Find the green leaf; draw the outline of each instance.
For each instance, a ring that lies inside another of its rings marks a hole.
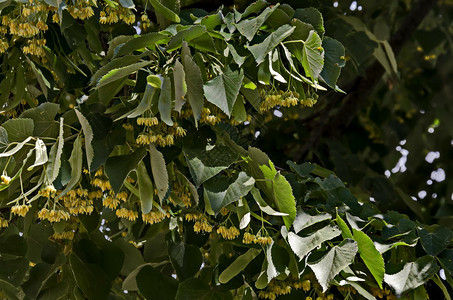
[[[266,271],[267,279],[268,283],[274,278],[282,274],[286,274],[288,268],[289,262],[289,255],[286,249],[273,242],[270,246],[267,246],[266,251],[267,268]]]
[[[142,56],[140,55],[129,55],[122,57],[113,59],[103,66],[97,70],[91,78],[89,83],[93,84],[97,83],[100,78],[105,75],[110,71],[119,68],[131,65],[132,64],[136,63],[140,60]]]
[[[178,281],[170,276],[162,274],[150,265],[145,265],[139,272],[136,277],[137,285],[139,289],[141,294],[147,299],[156,299],[171,300],[175,299],[176,291],[178,287]]]
[[[50,103],[46,102],[46,103],[41,104],[37,107],[29,109],[25,111],[21,114],[20,118],[27,118],[33,120],[34,126],[33,135],[35,136],[50,137],[54,138],[58,135],[59,125],[55,122],[55,118],[59,110],[59,105],[54,103]]]
[[[0,152],[2,152],[7,149],[8,145],[9,145],[8,134],[6,130],[6,129],[1,126],[0,127]]]
[[[182,281],[188,278],[192,277],[199,271],[202,264],[203,260],[202,254],[199,247],[181,242],[175,245],[171,245],[168,253],[179,280]]]
[[[246,8],[243,13],[238,13],[240,12],[235,11],[235,16],[236,22],[239,22],[241,18],[245,18],[250,15],[252,14],[256,14],[261,11],[264,7],[268,6],[269,4],[267,1],[263,0],[258,0],[254,2],[253,2],[247,7]]]
[[[253,38],[260,28],[271,14],[275,11],[279,5],[277,3],[276,5],[270,6],[265,9],[261,14],[256,17],[250,19],[244,20],[243,20],[235,25],[239,32],[244,36],[251,42]]]
[[[187,100],[191,107],[192,111],[194,115],[195,123],[196,125],[202,110],[204,101],[203,86],[203,81],[200,69],[197,64],[193,60],[186,45],[188,54],[182,55],[182,63],[184,67],[185,78],[187,85]]]
[[[59,135],[56,142],[51,148],[49,155],[48,165],[47,163],[46,171],[48,183],[53,183],[53,182],[58,176],[60,170],[61,164],[61,158],[63,150],[64,141],[63,132],[64,134],[63,125],[63,118],[60,118],[60,126]]]
[[[293,194],[291,186],[284,176],[279,173],[277,173],[272,181],[272,188],[274,197],[273,198],[277,207],[280,212],[287,213],[289,216],[283,216],[283,219],[287,228],[290,228],[296,216],[296,203],[295,198]]]
[[[262,211],[269,215],[278,216],[288,216],[288,214],[287,213],[283,213],[276,211],[267,204],[262,197],[259,190],[257,188],[253,187],[251,190],[251,193],[253,197]]]
[[[28,138],[28,137],[33,136],[34,128],[34,123],[32,119],[18,118],[14,118],[16,119],[11,119],[4,122],[1,126],[6,130],[9,142],[21,142]]]
[[[145,48],[149,48],[153,49],[156,45],[160,44],[164,44],[169,41],[169,37],[164,34],[156,32],[152,32],[138,36],[136,36],[119,47],[119,49],[115,56],[119,57],[133,52]]]
[[[330,226],[326,226],[321,229],[317,230],[312,234],[306,237],[302,237],[292,232],[288,232],[288,242],[292,249],[294,253],[298,256],[300,261],[311,251],[322,244],[324,242],[332,239],[340,235],[341,232],[335,227]]]
[[[241,67],[247,58],[247,56],[240,56],[237,52],[235,48],[232,44],[227,43],[227,48],[226,48],[224,53],[227,53],[225,56],[228,56],[228,53],[232,53],[230,54],[232,55],[234,62],[239,66],[237,67]]]
[[[328,213],[312,215],[306,213],[300,209],[299,209],[293,224],[294,230],[296,234],[302,230],[312,225],[326,220],[329,220],[333,217]]]
[[[77,285],[84,293],[89,299],[103,299],[107,298],[110,291],[110,283],[107,278],[105,274],[100,267],[94,264],[87,264],[80,259],[76,254],[69,254],[69,263]]]
[[[251,177],[247,176],[245,172],[240,172],[238,176],[235,181],[226,187],[223,185],[227,184],[225,178],[215,178],[208,181],[204,183],[205,204],[207,207],[208,212],[218,214],[222,208],[229,204],[238,201],[242,197],[248,194],[256,181]]]
[[[152,101],[155,93],[156,92],[156,88],[151,85],[150,82],[157,76],[151,75],[150,74],[147,78],[147,82],[144,94],[142,99],[138,106],[136,108],[117,119],[117,120],[125,117],[126,116],[129,118],[135,118],[141,115],[146,111],[150,109],[152,105]],[[160,89],[160,84],[159,87]]]
[[[450,274],[453,274],[453,249],[447,249],[438,255],[439,262],[440,261],[442,267],[446,269]]]
[[[320,36],[323,36],[324,32],[325,32],[323,19],[322,15],[316,8],[310,7],[308,8],[300,9],[296,9],[294,17],[306,23],[311,24]]]
[[[323,293],[327,290],[331,282],[337,274],[338,274],[353,262],[356,254],[358,250],[357,244],[352,240],[348,239],[343,241],[340,245],[336,246],[329,250],[329,252],[319,260],[315,262],[308,263],[308,264],[315,274],[317,279],[319,283],[323,289]]]
[[[418,229],[418,234],[420,238],[420,242],[423,248],[425,249],[426,253],[432,256],[436,256],[442,252],[448,246],[453,235],[451,230],[447,229],[448,228],[438,226],[434,226],[432,232],[428,232],[427,230],[423,229]],[[432,228],[427,228],[430,229]]]
[[[173,122],[171,118],[172,104],[172,85],[171,80],[169,77],[165,77],[163,83],[158,103],[158,107],[160,114],[161,120],[166,124],[169,126],[173,126]]]
[[[178,15],[171,10],[165,6],[158,0],[149,0],[149,1],[157,13],[162,15],[163,16],[167,19],[174,22],[179,23],[180,21],[180,19]]]
[[[131,9],[135,8],[135,6],[133,2],[133,0],[119,0],[119,4],[120,3],[122,7],[126,8]]]
[[[372,241],[370,237],[363,232],[358,230],[353,229],[354,239],[357,243],[360,256],[382,290],[382,282],[384,278],[385,271],[385,267],[384,260],[382,256],[376,248]]]
[[[189,27],[180,31],[173,37],[171,39],[167,45],[166,51],[171,52],[177,49],[181,48],[184,41],[189,42],[201,36],[205,33],[207,32],[205,26],[201,25],[193,25]]]
[[[288,25],[283,25],[273,32],[262,42],[248,47],[249,50],[252,54],[256,60],[257,64],[261,64],[265,59],[269,52],[270,52],[281,42],[286,38],[294,31],[295,27]]]
[[[323,68],[324,62],[324,52],[322,49],[321,40],[319,36],[316,32],[312,30],[303,45],[302,62],[301,62],[307,76],[313,79],[317,79]]]
[[[353,236],[348,226],[345,221],[341,218],[339,214],[337,212],[337,215],[336,220],[337,224],[341,230],[343,238],[346,239],[352,239],[353,237]],[[381,251],[380,253],[382,253]]]
[[[196,278],[190,278],[180,283],[176,296],[176,300],[191,300],[195,299],[204,300],[234,300],[229,290],[219,290],[212,288],[209,284],[205,283],[200,279]]]
[[[173,73],[174,90],[175,104],[175,111],[179,112],[180,113],[183,106],[185,102],[184,99],[185,94],[186,96],[187,90],[187,86],[185,80],[185,74],[183,65],[181,64],[179,60],[178,59],[175,63]]]
[[[345,50],[343,45],[338,41],[329,37],[325,37],[322,42],[322,46],[324,50],[324,66],[320,75],[326,84],[333,89],[335,89],[336,83],[341,71],[341,69],[345,64]]]
[[[74,110],[80,123],[85,137],[85,148],[88,167],[89,171],[91,171],[91,164],[93,160],[94,156],[94,150],[92,145],[93,137],[93,131],[88,121],[82,113],[81,114],[78,110]]]
[[[82,171],[82,165],[83,157],[82,148],[82,139],[80,135],[79,135],[74,142],[72,152],[69,161],[71,168],[71,178],[65,188],[56,198],[56,200],[58,199],[72,189],[79,181],[81,177]]]
[[[238,98],[235,102],[232,112],[232,116],[236,122],[243,122],[247,120],[247,114],[244,101],[244,97],[240,94],[239,93]]]
[[[210,147],[204,150],[199,150],[184,148],[183,152],[184,152],[189,169],[196,186],[200,186],[205,181],[213,177],[223,170],[227,169],[231,164],[237,160],[238,156],[225,146],[213,146],[215,147]]]
[[[150,150],[149,148],[151,163],[151,167],[153,176],[157,191],[158,196],[161,202],[162,202],[166,195],[169,187],[169,179],[165,161],[162,153],[157,150],[153,144],[150,144]]]
[[[131,74],[136,72],[142,68],[149,65],[153,63],[153,61],[141,61],[143,62],[134,63],[134,64],[123,67],[117,68],[110,71],[105,75],[101,77],[95,88],[96,89],[98,90],[103,87],[117,80],[122,79],[127,77]]]
[[[0,279],[0,290],[2,293],[6,298],[5,299],[15,300],[24,299],[25,295],[21,288],[8,282],[4,280]]]
[[[222,272],[219,277],[219,282],[223,284],[227,283],[245,269],[250,262],[257,256],[261,253],[261,249],[251,248],[247,251],[247,252],[241,255]]]
[[[393,274],[385,274],[384,280],[389,286],[393,288],[397,296],[398,296],[409,290],[413,290],[425,283],[435,275],[439,269],[439,267],[433,257],[425,256],[420,258],[413,262],[406,263],[401,271],[397,273]]]
[[[212,103],[218,107],[229,117],[230,117],[235,102],[239,93],[242,83],[244,76],[243,71],[232,71],[229,65],[224,72],[224,73],[205,83],[203,87],[204,93],[207,100]]]
[[[38,68],[35,65],[28,57],[29,56],[25,56],[37,80],[42,92],[47,99],[48,95],[48,89],[50,89],[50,84],[49,82],[42,73],[42,71]]]
[[[105,172],[108,177],[114,192],[117,193],[119,192],[122,186],[124,181],[129,173],[133,170],[135,170],[138,164],[143,158],[146,154],[146,151],[142,148],[141,148],[129,154],[109,157],[105,165]]]
[[[142,160],[138,165],[136,170],[139,189],[141,208],[142,213],[145,214],[149,213],[151,211],[153,202],[154,190],[152,182],[145,165]]]

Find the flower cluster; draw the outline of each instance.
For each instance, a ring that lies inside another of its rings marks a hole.
[[[252,244],[250,243],[258,244],[262,246],[264,246],[272,244],[273,239],[269,236],[267,236],[255,235],[248,232],[244,233],[244,234],[242,242],[245,244]]]
[[[11,179],[8,175],[4,174],[0,176],[1,182],[1,183],[5,185],[9,185],[10,181],[11,183]]]
[[[152,225],[153,224],[158,223],[165,219],[170,217],[170,213],[168,212],[165,213],[161,211],[157,210],[155,211],[153,210],[146,214],[142,214],[142,218],[144,222]]]
[[[64,231],[60,233],[54,233],[51,237],[52,239],[57,240],[73,240],[75,235],[74,231]]]
[[[93,199],[97,197],[91,198],[88,190],[79,188],[80,189],[71,190],[65,195],[62,198],[65,208],[72,214],[90,214],[94,211],[93,203]]]
[[[217,230],[217,233],[221,235],[224,239],[231,240],[235,239],[239,236],[240,232],[239,231],[236,227],[232,226],[229,228],[228,228],[224,226],[220,226]]]
[[[371,289],[372,295],[378,298],[390,300],[396,300],[397,298],[396,296],[392,294],[390,290],[385,288],[385,289],[374,288],[372,287]]]
[[[302,289],[306,292],[310,290],[311,285],[309,280],[300,281],[300,279],[295,277],[288,277],[286,280],[282,281],[274,279],[270,281],[266,289],[258,293],[259,298],[265,299],[269,299],[274,300],[279,296],[284,295],[291,293],[293,289],[296,290]],[[332,297],[327,299],[333,299],[333,295],[328,295]],[[309,297],[305,298],[308,299]]]
[[[270,93],[265,95],[264,97],[264,101],[261,102],[260,107],[260,111],[262,112],[267,111],[277,106],[281,106],[286,107],[295,106],[299,104],[299,99],[300,95],[296,92],[288,91],[290,92],[285,92],[280,90],[278,93]]]
[[[118,217],[127,219],[131,221],[135,221],[138,217],[138,212],[136,211],[130,210],[126,208],[121,208],[116,211],[116,214]]]
[[[63,210],[58,210],[54,209],[50,210],[46,208],[44,208],[40,210],[38,214],[38,218],[42,220],[47,220],[50,222],[58,222],[62,220],[69,220],[70,216],[71,215],[67,212]]]
[[[8,221],[0,217],[0,228],[5,228],[9,226],[9,225]]]
[[[11,208],[11,213],[19,216],[24,217],[28,212],[31,207],[31,205],[25,205],[27,204],[19,205],[17,204],[12,207]]]
[[[146,118],[142,117],[137,119],[137,124],[146,126],[144,132],[138,135],[136,142],[141,145],[148,145],[152,143],[162,147],[174,145],[175,138],[182,137],[186,136],[186,130],[180,126],[176,123],[172,126],[168,126],[164,123],[159,123],[156,117]]]
[[[117,23],[121,20],[125,22],[127,24],[133,24],[135,21],[135,16],[132,12],[132,11],[119,5],[115,7],[113,7],[108,5],[104,9],[104,10],[100,12],[100,17],[99,22],[102,24],[112,24]]]

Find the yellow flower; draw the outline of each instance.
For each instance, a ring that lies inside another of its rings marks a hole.
[[[29,205],[19,205],[15,204],[11,209],[11,213],[23,217],[26,215],[29,210],[31,206]]]
[[[122,208],[118,210],[117,209],[116,214],[118,217],[127,219],[131,221],[135,221],[138,217],[138,213],[135,211],[129,210],[125,208]]]
[[[161,222],[161,221],[167,217],[169,217],[169,215],[168,213],[164,213],[160,211],[152,211],[146,214],[142,214],[142,218],[144,222],[152,225],[153,224]]]
[[[1,175],[0,177],[2,182],[2,184],[7,185],[9,185],[10,181],[11,183],[11,178],[8,176],[4,174],[5,175]]]
[[[253,243],[256,237],[256,236],[250,233],[246,232],[247,233],[244,233],[243,239],[243,243],[245,244],[249,244]]]
[[[310,280],[306,280],[302,281],[302,289],[305,291],[309,291],[311,287],[311,283]]]
[[[8,221],[0,217],[0,228],[5,228],[9,226],[9,225]]]
[[[240,233],[238,229],[237,228],[233,226],[229,228],[226,228],[225,226],[221,226],[217,229],[217,233],[221,235],[224,239],[231,240],[232,240],[238,237]]]
[[[195,232],[200,233],[200,232],[204,232],[208,233],[212,232],[212,226],[208,223],[205,221],[196,221],[193,227]]]

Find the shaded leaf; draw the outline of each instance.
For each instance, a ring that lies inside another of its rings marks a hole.
[[[82,139],[80,135],[76,139],[73,144],[73,149],[70,156],[69,161],[71,168],[71,177],[65,188],[56,198],[57,200],[64,195],[74,187],[79,181],[81,177],[82,171],[82,160],[83,162],[82,154],[83,156],[82,149]]]
[[[223,185],[228,184],[225,180],[225,178],[214,178],[214,180],[207,181],[204,185],[205,203],[208,211],[211,211],[211,213],[218,214],[223,207],[231,203],[238,201],[242,197],[248,194],[256,181],[251,177],[247,176],[245,172],[240,172],[234,182],[227,186],[228,187],[218,185],[222,183]]]
[[[235,102],[239,93],[242,83],[244,76],[243,71],[236,72],[232,71],[230,67],[227,67],[223,74],[220,75],[205,83],[203,87],[204,93],[207,100],[215,105],[221,109],[226,115],[230,117]]]
[[[49,183],[52,183],[57,177],[60,171],[61,163],[61,158],[63,150],[64,141],[63,132],[64,134],[63,125],[63,118],[60,118],[60,126],[59,135],[56,142],[51,148],[49,155],[49,158],[46,170],[47,178]]]
[[[160,115],[162,121],[169,126],[173,126],[173,122],[171,118],[172,104],[172,85],[171,80],[169,77],[165,77],[163,82],[161,91],[158,103],[158,107]]]
[[[332,239],[340,235],[341,232],[335,227],[330,226],[326,226],[316,231],[312,234],[306,237],[301,237],[296,234],[292,232],[288,232],[288,241],[293,251],[299,258],[301,260],[311,251],[322,244],[324,242]]]
[[[129,173],[133,170],[135,170],[138,164],[143,158],[146,154],[146,151],[142,148],[141,148],[129,154],[109,157],[105,165],[105,172],[108,177],[113,190],[116,194],[119,192],[122,186],[124,181]]]
[[[169,187],[169,180],[165,161],[162,153],[157,150],[153,144],[150,144],[150,150],[149,148],[150,155],[152,172],[154,181],[156,186],[158,196],[161,202],[162,202],[166,195]]]
[[[158,0],[149,0],[149,1],[157,13],[158,13],[163,16],[167,19],[174,22],[179,23],[180,21],[180,19],[178,15],[171,10],[165,6]]]
[[[314,272],[319,283],[322,287],[324,292],[327,290],[331,282],[337,274],[338,274],[353,262],[356,254],[358,250],[357,244],[353,240],[347,239],[341,243],[341,244],[330,249],[328,253],[319,260],[315,262],[308,263],[310,267]]]
[[[34,130],[34,123],[32,119],[24,118],[17,118],[13,119],[10,119],[3,123],[2,122],[2,127],[6,130],[9,142],[21,142],[30,136],[33,136]]]
[[[436,274],[439,269],[439,267],[433,257],[425,256],[420,258],[413,262],[406,263],[401,271],[397,273],[393,274],[385,274],[384,280],[388,285],[392,287],[397,295],[398,296],[409,290],[413,290],[427,282],[431,278]]]
[[[78,110],[74,110],[80,123],[85,137],[85,148],[88,167],[88,170],[91,171],[91,164],[94,158],[94,150],[92,145],[93,137],[93,131],[88,121],[83,114],[78,111]]]
[[[261,249],[250,248],[247,252],[241,255],[222,272],[219,277],[219,282],[223,284],[227,283],[229,281],[234,277],[238,275],[241,271],[243,271],[252,260],[261,253]]]
[[[300,209],[298,211],[295,219],[293,225],[295,233],[297,233],[306,228],[312,225],[326,220],[330,220],[332,217],[331,215],[327,213],[323,214],[311,215],[306,213]]]
[[[319,35],[321,36],[325,33],[323,18],[321,13],[316,8],[310,7],[309,8],[297,9],[296,10],[294,16],[295,18],[299,19],[304,22],[312,25]]]
[[[149,213],[151,211],[153,202],[154,190],[152,182],[145,165],[142,160],[138,165],[136,170],[139,189],[141,208],[142,213],[145,214]]]
[[[418,234],[420,237],[420,242],[423,248],[425,249],[426,253],[432,256],[435,256],[439,254],[448,246],[453,235],[451,231],[444,227],[436,226],[432,233],[424,229],[418,229]]]
[[[261,14],[256,17],[241,21],[235,25],[239,32],[244,36],[251,42],[253,38],[259,29],[264,23],[271,14],[276,10],[279,5],[278,4],[276,5],[267,7]]]
[[[262,42],[248,47],[249,50],[252,54],[256,60],[257,64],[261,64],[265,59],[269,52],[270,52],[281,42],[286,38],[294,31],[295,27],[288,25],[283,25],[273,32]]]
[[[176,300],[191,300],[195,299],[206,300],[232,300],[233,298],[232,294],[227,290],[216,290],[215,288],[211,288],[209,284],[205,283],[200,279],[196,278],[190,278],[180,283],[176,296]]]
[[[324,66],[320,75],[326,84],[334,90],[341,71],[341,69],[345,64],[345,50],[343,45],[338,41],[329,37],[325,37],[322,42],[322,46],[324,50]]]
[[[187,100],[189,103],[193,112],[196,125],[199,117],[201,113],[203,106],[204,99],[203,88],[203,81],[200,69],[196,63],[195,63],[190,55],[190,51],[187,50],[189,53],[183,56],[182,61],[183,67],[184,65],[185,78],[187,86]]]

